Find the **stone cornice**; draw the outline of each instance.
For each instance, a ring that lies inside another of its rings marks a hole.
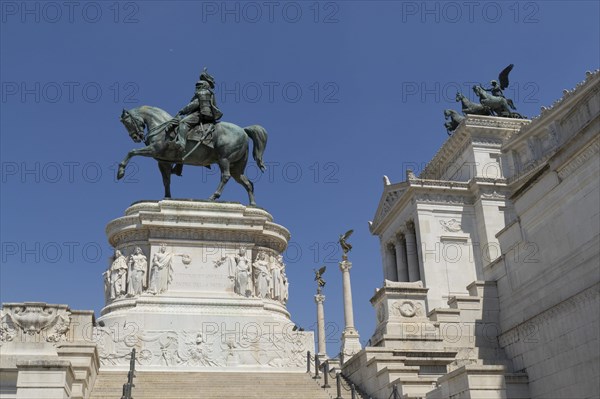
[[[423,286],[422,282],[413,282],[409,283],[405,282],[394,282],[387,280],[385,280],[383,288],[377,289],[370,301],[373,305],[383,296],[392,294],[399,297],[426,297],[429,288]]]
[[[145,241],[151,239],[177,239],[213,242],[218,241],[224,244],[233,241],[248,241],[248,237],[253,237],[256,244],[272,248],[279,252],[284,251],[291,234],[287,229],[273,222],[272,216],[267,212],[259,208],[247,207],[237,203],[221,203],[198,201],[165,200],[157,202],[146,201],[135,203],[126,210],[125,215],[110,222],[105,229],[109,242],[113,247],[117,247],[125,242],[138,241]]]
[[[512,136],[503,146],[503,150],[507,151],[513,148],[528,137],[535,135],[541,130],[544,130],[551,122],[559,119],[567,114],[577,107],[576,103],[585,102],[592,96],[596,94],[600,91],[600,69],[593,72],[587,72],[585,80],[577,84],[575,88],[571,90],[564,90],[562,97],[554,102],[549,108],[545,107],[541,107],[541,114],[533,118],[531,124],[521,129],[517,134]]]
[[[480,178],[474,178],[469,183],[469,188],[475,197],[482,200],[504,200],[508,199],[510,195],[510,191],[506,183],[506,179]]]
[[[589,159],[597,155],[600,151],[600,140],[597,136],[589,145],[579,152],[557,170],[558,175],[563,180],[571,174],[582,165]]]
[[[372,234],[377,235],[381,233],[384,227],[400,209],[404,208],[409,202],[416,203],[465,204],[472,204],[474,200],[471,193],[469,183],[465,182],[447,181],[423,179],[410,179],[402,183],[386,186],[373,221],[370,225],[370,230]]]
[[[439,179],[448,168],[464,151],[470,142],[486,146],[492,145],[499,148],[504,141],[517,132],[524,126],[530,123],[529,120],[484,116],[468,115],[451,136],[446,141],[432,159],[426,166],[419,177],[425,179]]]

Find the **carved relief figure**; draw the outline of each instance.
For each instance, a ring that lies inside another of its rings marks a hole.
[[[238,254],[235,258],[236,264],[236,270],[235,279],[234,290],[237,294],[249,297],[252,295],[252,284],[251,267],[245,255],[245,248],[241,247],[239,250]]]
[[[110,267],[110,299],[113,300],[119,297],[124,296],[127,292],[127,275],[128,269],[127,260],[125,256],[118,250],[116,250],[113,259],[113,261]]]
[[[108,303],[110,300],[110,293],[111,289],[110,280],[110,269],[105,271],[102,274],[104,282],[104,293],[105,303]]]
[[[289,296],[289,284],[285,270],[282,270],[282,301],[284,304],[288,302]]]
[[[160,294],[164,292],[168,289],[168,286],[172,280],[172,275],[173,271],[172,266],[172,262],[173,254],[166,249],[166,244],[161,244],[158,252],[153,255],[152,262],[149,287],[149,292],[153,294]]]
[[[136,247],[133,254],[129,258],[129,267],[128,296],[134,296],[142,294],[147,285],[146,281],[147,267],[147,259],[140,247]]]
[[[270,259],[271,271],[272,284],[271,293],[273,299],[278,300],[282,299],[282,288],[283,283],[282,276],[282,271],[284,267],[281,257],[281,255],[276,259],[271,255]]]
[[[262,298],[268,298],[269,294],[269,290],[270,282],[271,278],[269,270],[269,265],[265,251],[259,251],[253,265],[253,269],[255,281],[255,296]]]
[[[225,256],[214,262],[215,268],[217,268],[223,265],[226,265],[228,272],[228,278],[234,282],[235,285],[236,267],[236,255],[234,254],[229,254]]]

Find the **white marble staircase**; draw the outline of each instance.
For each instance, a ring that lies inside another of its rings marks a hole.
[[[201,372],[136,372],[135,385],[132,391],[132,396],[136,399],[249,399],[257,398],[268,399],[332,399],[331,395],[320,387],[308,373],[301,373]],[[117,399],[121,397],[123,384],[127,381],[127,372],[106,372],[100,371],[90,398],[95,399]]]
[[[499,310],[496,286],[493,282],[475,281],[467,287],[469,295],[451,296],[448,301],[448,308],[435,308],[426,315],[404,318],[392,328],[379,328],[372,339],[373,346],[367,346],[344,365],[343,372],[356,384],[377,399],[386,399],[390,395],[393,385],[397,385],[402,398],[424,398],[443,381],[439,379],[446,375],[468,376],[490,374],[503,380],[501,390],[510,398],[528,398],[527,374],[514,371],[512,363],[498,343],[497,335],[499,331],[498,316]],[[397,295],[401,301],[415,297],[411,291],[420,292],[421,288],[408,285],[399,287],[402,291]]]

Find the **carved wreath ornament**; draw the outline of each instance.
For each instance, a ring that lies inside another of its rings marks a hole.
[[[420,316],[422,312],[421,304],[415,304],[413,301],[405,300],[403,301],[396,301],[392,306],[396,315],[400,315],[404,317],[413,317],[416,315]]]

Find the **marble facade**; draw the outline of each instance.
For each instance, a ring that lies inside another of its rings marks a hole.
[[[418,176],[407,170],[405,182],[392,184],[384,175],[384,190],[370,229],[380,239],[384,282],[372,298],[377,324],[369,345],[343,365],[343,372],[373,398],[388,398],[396,384],[403,398],[496,398],[593,397],[598,394],[600,353],[598,340],[600,305],[600,204],[600,160],[600,71],[593,72],[572,91],[565,90],[562,98],[532,121],[469,115]]]

